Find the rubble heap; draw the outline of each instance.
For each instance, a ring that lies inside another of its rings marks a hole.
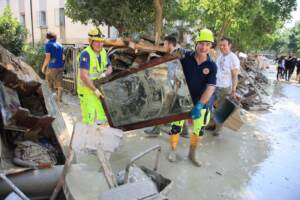
[[[263,69],[259,66],[259,64],[257,56],[253,56],[251,55],[246,58],[240,58],[241,64],[238,87],[237,88],[237,92],[241,100],[241,104],[244,109],[249,110],[267,110],[270,106],[271,105],[263,101],[263,95],[267,95],[268,97],[268,93],[265,89],[266,85],[268,84],[268,80],[267,78],[262,72]]]

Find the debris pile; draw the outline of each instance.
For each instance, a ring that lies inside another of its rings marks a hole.
[[[154,46],[152,42],[144,39],[139,40],[137,43],[128,39],[124,39],[120,40],[108,40],[105,42],[105,46],[110,47],[108,53],[113,65],[115,73],[132,67],[138,67],[138,66],[147,62],[153,58],[159,57],[165,54],[167,51],[164,47],[160,46]]]
[[[262,73],[263,68],[260,68],[258,61],[257,56],[253,56],[251,55],[246,58],[240,58],[241,64],[241,71],[239,77],[239,81],[237,89],[237,93],[239,94],[241,101],[240,101],[243,108],[247,110],[266,110],[271,107],[271,105],[265,102],[264,102],[262,97],[263,95],[267,95],[268,97],[268,93],[265,89],[266,85],[268,84],[268,80],[266,76]]]
[[[13,161],[16,165],[25,167],[42,168],[50,167],[54,166],[57,162],[57,154],[55,148],[46,140],[45,139],[44,144],[31,141],[24,141],[18,142],[14,151],[14,157]]]
[[[238,86],[237,91],[241,100],[241,104],[244,109],[249,110],[266,110],[271,107],[268,103],[264,102],[262,97],[266,95],[268,96],[268,93],[265,89],[266,84],[268,84],[268,80],[266,76],[262,72],[264,68],[262,65],[266,66],[265,62],[262,63],[262,57],[256,55],[240,56],[241,64],[241,72],[239,78],[239,82]],[[116,42],[108,41],[106,42],[106,46],[110,46],[109,55],[114,67],[114,71],[117,72],[124,70],[128,70],[129,68],[136,67],[144,63],[147,63],[150,59],[162,56],[167,52],[163,47],[155,46],[150,41],[146,40],[141,40],[137,43],[127,40],[114,41]]]

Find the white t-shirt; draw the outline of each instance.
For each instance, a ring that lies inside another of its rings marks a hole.
[[[216,63],[218,68],[217,75],[217,87],[226,88],[231,87],[232,85],[232,77],[231,70],[240,68],[240,62],[237,56],[232,52],[228,53],[230,54],[225,55],[221,54],[217,59]]]

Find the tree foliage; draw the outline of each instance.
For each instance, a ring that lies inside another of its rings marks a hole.
[[[291,12],[296,9],[296,0],[225,0],[181,0],[177,1],[171,0],[163,0],[163,32],[166,34],[177,32],[180,40],[182,40],[184,33],[187,33],[196,35],[199,29],[205,27],[212,29],[216,35],[216,41],[225,35],[234,38],[236,50],[259,50],[270,46],[276,39],[274,35],[291,16]],[[66,12],[73,20],[85,23],[91,21],[97,24],[105,24],[116,27],[121,32],[149,32],[153,31],[154,26],[154,9],[153,0],[121,0],[117,1],[105,0],[67,0]]]
[[[152,24],[152,30],[154,26],[155,16],[155,12],[153,0],[120,0],[116,1],[108,0],[67,0],[66,7],[66,15],[73,19],[75,21],[85,23],[91,22],[97,25],[105,24],[107,25],[116,27],[119,32],[122,33],[126,32],[130,33],[135,32],[142,32],[147,29],[149,24]],[[173,0],[164,0],[163,13],[168,13],[169,5],[172,4]]]
[[[289,35],[288,46],[287,44],[288,48],[288,51],[292,53],[297,54],[299,57],[300,53],[300,22],[296,23],[294,27],[291,30]]]
[[[9,7],[5,7],[3,14],[0,18],[0,44],[14,54],[18,56],[21,54],[24,44],[26,37],[26,31],[24,27],[18,22],[16,18],[14,18],[11,11]]]
[[[33,46],[28,44],[23,46],[23,51],[22,55],[25,62],[31,66],[32,66],[35,71],[41,76],[43,76],[43,74],[41,72],[41,68],[45,56],[44,45],[42,42],[40,42],[33,47]]]
[[[273,44],[270,46],[270,50],[274,51],[277,55],[283,54],[286,55],[290,53],[292,53],[298,56],[300,56],[300,22],[299,22],[295,24],[294,27],[287,29],[282,29],[276,33]]]
[[[226,1],[218,0],[199,0],[199,5],[203,10],[204,14],[202,18],[203,24],[204,25],[214,30],[218,39],[225,35],[232,37],[237,45],[236,46],[239,50],[260,49],[269,45],[273,42],[272,35],[283,25],[286,20],[290,19],[292,11],[296,9],[296,0],[254,0],[250,1],[246,0],[230,0]]]

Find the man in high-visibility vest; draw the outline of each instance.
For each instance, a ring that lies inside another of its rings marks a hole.
[[[91,124],[95,123],[100,124],[105,124],[107,120],[106,116],[99,98],[103,96],[100,90],[96,88],[93,82],[95,80],[103,78],[111,74],[112,72],[112,67],[111,62],[103,46],[104,38],[99,28],[95,27],[90,30],[88,34],[89,38],[89,46],[87,47],[81,52],[79,60],[79,66],[77,82],[77,92],[80,99],[80,103],[82,115],[82,121],[87,124]]]
[[[188,157],[193,164],[197,166],[201,166],[201,164],[198,160],[196,156],[196,150],[200,139],[204,133],[204,127],[208,124],[210,117],[210,113],[209,109],[211,106],[209,102],[215,90],[217,69],[216,65],[208,55],[211,49],[214,39],[213,34],[210,30],[206,29],[202,29],[196,39],[195,51],[186,52],[182,57],[181,61],[183,68],[183,70],[186,80],[194,105],[195,105],[191,112],[191,116],[193,120],[193,132],[190,137],[190,145]],[[173,122],[172,127],[169,133],[170,135],[170,143],[171,149],[168,159],[171,163],[176,161],[176,147],[179,141],[179,135],[181,132],[184,124],[184,120],[181,121]]]

